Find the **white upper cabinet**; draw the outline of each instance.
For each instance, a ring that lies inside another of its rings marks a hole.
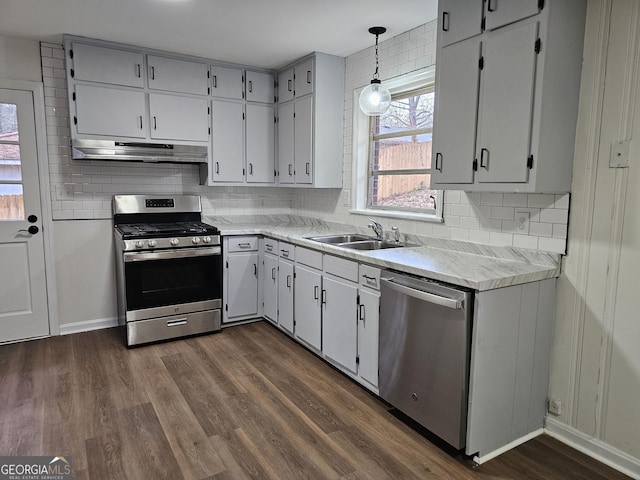
[[[439,29],[434,128],[432,187],[472,191],[561,193],[570,191],[581,71],[586,7],[586,0],[547,0],[538,13],[538,2],[485,0],[486,28],[482,34],[451,44],[443,44],[444,32]],[[496,13],[506,4],[503,17],[493,30],[489,30],[489,13]]]
[[[251,71],[247,70],[246,75],[245,87],[246,91],[246,100],[250,102],[256,102],[273,104],[275,100],[275,95],[274,76],[269,73]]]
[[[278,136],[278,174],[279,184],[307,186],[318,188],[342,188],[343,148],[344,75],[345,69],[345,58],[319,53],[315,53],[282,70],[279,75]],[[294,73],[294,101],[289,101],[291,97],[288,86],[291,69]]]
[[[73,42],[69,51],[70,66],[68,70],[69,76],[75,80],[97,82],[123,86],[144,88],[144,57],[142,53],[84,44]]]
[[[278,74],[278,102],[283,103],[292,100],[294,97],[294,68],[288,68]]]
[[[199,98],[150,93],[149,100],[151,138],[172,140],[205,142],[209,141],[209,106],[206,98]]]
[[[198,95],[209,95],[209,68],[207,64],[188,61],[151,55],[147,55],[148,73],[148,83],[150,89]]]
[[[474,36],[482,33],[482,26],[483,0],[439,0],[439,28],[441,41],[440,46],[446,46]],[[438,65],[441,59],[438,58]]]
[[[492,30],[526,18],[535,15],[539,13],[545,0],[485,0],[486,4],[485,17],[486,15],[485,26],[486,30]]]
[[[247,174],[246,178],[248,183],[273,183],[275,179],[275,108],[271,105],[255,104],[247,103],[246,108],[246,154]]]
[[[146,109],[145,94],[140,91],[119,89],[88,85],[75,85],[75,114],[73,120],[74,126],[79,135],[124,137],[133,138],[146,138]]]
[[[216,182],[240,183],[244,178],[244,150],[245,146],[244,135],[244,104],[235,102],[215,99],[212,102],[212,145],[209,178]]]
[[[211,96],[240,100],[244,98],[244,70],[237,68],[225,67],[213,65],[211,68]]]
[[[528,171],[527,160],[530,154],[536,65],[538,58],[534,48],[538,33],[538,23],[534,22],[514,25],[514,27],[489,36],[484,44],[483,54],[485,71],[482,77],[478,121],[478,136],[476,156],[479,160],[478,169],[478,181],[500,183],[525,183],[528,179]]]
[[[294,93],[295,97],[300,97],[314,92],[314,58],[310,57],[296,65],[294,68]]]

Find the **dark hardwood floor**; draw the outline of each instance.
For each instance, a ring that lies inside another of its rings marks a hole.
[[[0,346],[0,455],[71,455],[75,479],[343,479],[347,480],[398,479],[616,479],[629,478],[543,435],[479,467],[463,456],[452,456],[388,412],[388,406],[268,324],[260,323],[229,328],[221,333],[132,349],[125,348],[118,329],[111,329]]]

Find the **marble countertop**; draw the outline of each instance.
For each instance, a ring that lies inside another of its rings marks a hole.
[[[314,241],[307,238],[313,236],[354,233],[373,233],[354,226],[325,222],[316,219],[288,216],[264,216],[216,217],[204,215],[204,221],[218,227],[222,236],[255,234],[263,235],[300,246],[351,259],[364,263],[414,274],[480,291],[488,290],[556,277],[560,276],[560,255],[551,253],[508,247],[498,247],[437,238],[401,234],[401,241],[417,245],[416,246],[366,251],[348,249]]]

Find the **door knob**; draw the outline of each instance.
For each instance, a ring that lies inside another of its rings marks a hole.
[[[28,222],[33,223],[35,223],[38,219],[39,218],[35,215],[29,215],[27,218]]]
[[[39,228],[37,226],[31,225],[33,226],[28,227],[28,229],[21,229],[17,231],[19,232],[27,232],[30,234],[36,234],[39,232]]]

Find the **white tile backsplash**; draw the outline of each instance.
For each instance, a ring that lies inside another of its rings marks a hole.
[[[42,43],[41,50],[53,215],[54,219],[110,218],[111,197],[117,193],[196,193],[202,196],[204,211],[210,215],[285,214],[290,213],[364,227],[368,224],[368,217],[349,213],[350,205],[345,205],[343,191],[351,189],[352,176],[353,114],[353,91],[369,83],[375,63],[375,50],[371,46],[346,58],[343,189],[296,189],[276,187],[211,187],[199,185],[198,166],[115,162],[75,161],[70,159],[69,136],[69,115],[66,79],[64,75],[64,51],[61,45]],[[443,200],[444,224],[437,224],[414,220],[379,219],[385,227],[400,226],[402,232],[488,244],[510,246],[564,253],[566,247],[569,201],[570,195],[506,193],[472,193],[448,190]],[[380,66],[382,80],[433,65],[435,59],[436,21],[380,42]],[[520,235],[515,227],[515,216],[518,211],[530,212],[529,235]]]

